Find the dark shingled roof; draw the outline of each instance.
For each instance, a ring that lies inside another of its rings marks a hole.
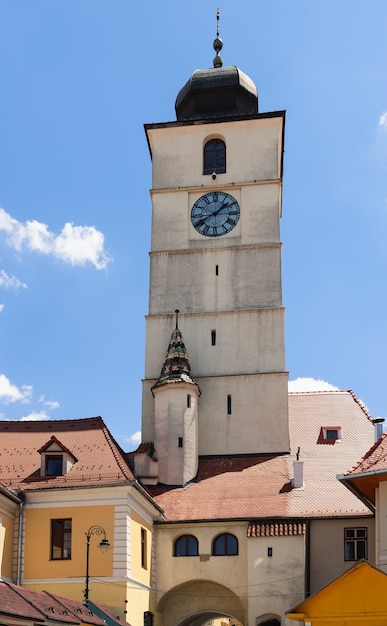
[[[160,375],[158,380],[152,388],[152,390],[156,388],[169,383],[184,382],[198,386],[191,375],[191,369],[186,348],[182,336],[181,331],[176,327],[172,333],[170,341]]]

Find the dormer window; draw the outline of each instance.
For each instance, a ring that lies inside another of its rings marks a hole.
[[[63,475],[63,455],[46,455],[45,462],[46,460],[45,467],[46,470],[45,473],[46,476],[56,476]]]
[[[342,439],[341,434],[341,428],[337,426],[330,426],[326,427],[321,427],[320,434],[318,439],[318,443],[333,444],[337,442],[341,442]]]
[[[324,439],[331,440],[337,440],[341,439],[341,429],[338,427],[325,427],[327,428],[323,428],[323,435]]]
[[[41,456],[41,461],[40,476],[53,477],[66,475],[77,460],[75,456],[53,435],[50,440],[41,448],[37,451]]]

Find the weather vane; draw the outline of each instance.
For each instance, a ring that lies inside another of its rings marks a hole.
[[[223,46],[223,43],[219,36],[219,26],[220,12],[218,7],[216,14],[217,24],[216,34],[216,38],[213,43],[214,50],[216,51],[216,55],[213,61],[213,65],[215,69],[216,68],[222,67],[223,63],[222,59],[219,54]]]

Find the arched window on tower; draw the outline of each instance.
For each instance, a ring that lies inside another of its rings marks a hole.
[[[211,174],[215,173],[218,174],[226,172],[226,147],[224,142],[220,139],[211,139],[204,145],[203,164],[203,174]]]
[[[174,556],[198,556],[198,542],[197,538],[192,535],[182,535],[175,540],[174,547]]]
[[[238,539],[233,535],[228,533],[224,533],[219,535],[213,540],[212,551],[212,556],[225,556],[238,555]]]

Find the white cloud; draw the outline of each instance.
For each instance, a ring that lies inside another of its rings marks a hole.
[[[387,112],[385,112],[380,116],[379,121],[379,127],[380,125],[383,129],[387,130]]]
[[[12,384],[8,378],[4,374],[0,374],[0,400],[6,403],[19,402],[25,403],[29,402],[32,394],[32,386],[24,385],[20,388]]]
[[[111,259],[104,249],[104,235],[93,226],[75,226],[71,223],[66,223],[58,236],[52,233],[45,224],[32,219],[22,223],[10,216],[5,210],[0,208],[0,230],[7,234],[9,245],[20,252],[23,248],[43,254],[53,256],[72,265],[83,265],[90,262],[98,269],[106,268]]]
[[[139,444],[141,441],[141,431],[138,431],[129,436],[128,441],[131,443],[135,444]]]
[[[5,306],[4,303],[0,303],[0,313],[3,311]]]
[[[39,398],[39,402],[43,404],[50,410],[53,410],[59,408],[60,406],[59,402],[55,401],[46,400],[45,396],[43,395],[42,394]]]
[[[29,414],[21,418],[20,421],[39,421],[43,420],[46,421],[50,419],[50,417],[43,411],[41,412],[32,412]]]
[[[129,436],[125,436],[125,435],[118,436],[119,439],[121,439],[127,444],[138,446],[140,444],[141,440],[141,431],[138,431]]]
[[[5,271],[4,269],[0,270],[0,287],[7,288],[19,289],[20,288],[25,288],[28,286],[17,278],[18,277],[8,275]]]
[[[311,378],[302,378],[300,377],[292,381],[289,381],[288,385],[288,389],[290,392],[313,391],[335,391],[339,390],[339,388],[327,382],[322,380],[318,380]]]

